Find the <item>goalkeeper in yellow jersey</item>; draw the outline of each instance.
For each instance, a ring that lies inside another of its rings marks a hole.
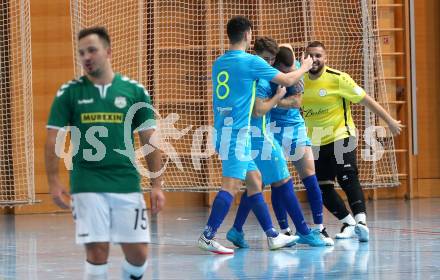
[[[336,239],[340,239],[357,237],[361,242],[369,241],[369,231],[366,221],[366,209],[364,196],[359,182],[356,158],[356,142],[355,126],[351,114],[350,103],[358,103],[366,107],[385,121],[393,135],[400,134],[402,127],[401,123],[393,118],[372,98],[345,73],[326,66],[326,48],[321,42],[313,41],[307,47],[307,54],[313,58],[313,65],[304,78],[303,112],[309,136],[315,149],[319,151],[315,160],[316,173],[321,190],[325,207],[343,223],[340,233],[336,234]],[[347,197],[350,208],[353,213],[354,218],[347,209],[344,202],[334,188],[335,176]]]

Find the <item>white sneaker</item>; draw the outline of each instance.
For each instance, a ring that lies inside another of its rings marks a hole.
[[[344,223],[339,234],[338,232],[335,236],[336,239],[347,239],[356,237],[355,228],[355,226],[354,225],[350,225],[346,223]]]
[[[359,241],[362,242],[368,242],[369,240],[369,230],[365,223],[362,222],[358,222],[355,227],[355,232],[357,236]]]
[[[296,244],[296,242],[299,238],[298,236],[294,235],[295,236],[290,236],[283,234],[278,234],[278,236],[276,237],[269,237],[267,238],[269,250],[276,250],[285,247],[290,247]]]
[[[219,243],[212,239],[207,239],[203,234],[199,237],[198,242],[198,247],[203,250],[211,252],[217,254],[233,254],[234,250],[223,246]]]
[[[330,237],[326,231],[326,228],[323,228],[320,232],[321,237],[323,241],[324,241],[326,246],[334,246],[334,242],[332,238],[330,238]]]

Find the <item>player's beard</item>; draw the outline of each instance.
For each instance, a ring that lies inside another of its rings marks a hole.
[[[102,76],[102,72],[100,68],[94,68],[93,70],[93,67],[90,71],[86,71],[89,76],[96,78],[100,78]]]
[[[89,72],[88,71],[88,75],[89,75],[95,78],[100,78],[101,76],[101,71],[98,69],[94,69],[96,70],[93,70]]]
[[[313,67],[309,70],[309,73],[313,75],[319,74],[322,70],[324,66],[324,64],[320,64],[316,66],[318,67],[317,68]]]

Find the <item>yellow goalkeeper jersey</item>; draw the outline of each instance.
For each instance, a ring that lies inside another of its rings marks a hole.
[[[313,145],[318,146],[325,145],[350,136],[355,136],[355,126],[352,117],[350,106],[351,102],[356,103],[360,102],[366,95],[365,91],[347,74],[325,66],[323,73],[318,79],[311,80],[307,74],[304,78],[303,113],[308,133]]]

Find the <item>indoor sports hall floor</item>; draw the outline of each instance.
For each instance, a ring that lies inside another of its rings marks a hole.
[[[440,199],[421,199],[412,201],[394,200],[368,201],[369,221],[371,239],[369,243],[359,243],[355,240],[336,241],[334,248],[314,248],[298,245],[292,248],[269,252],[262,232],[252,214],[245,229],[252,248],[237,250],[234,256],[219,256],[200,251],[196,246],[196,241],[207,218],[209,212],[208,208],[198,208],[176,209],[165,211],[157,218],[151,218],[152,243],[150,249],[150,260],[145,279],[388,279],[440,279]],[[83,259],[83,249],[74,244],[72,216],[66,214],[50,215],[0,216],[0,279],[82,279]],[[119,261],[122,253],[118,247],[113,247],[110,260],[110,279],[119,279]],[[236,208],[233,208],[218,234],[218,239],[224,244],[231,245],[225,240],[225,233],[232,223]],[[335,220],[327,215],[328,232],[332,235],[340,228]]]

